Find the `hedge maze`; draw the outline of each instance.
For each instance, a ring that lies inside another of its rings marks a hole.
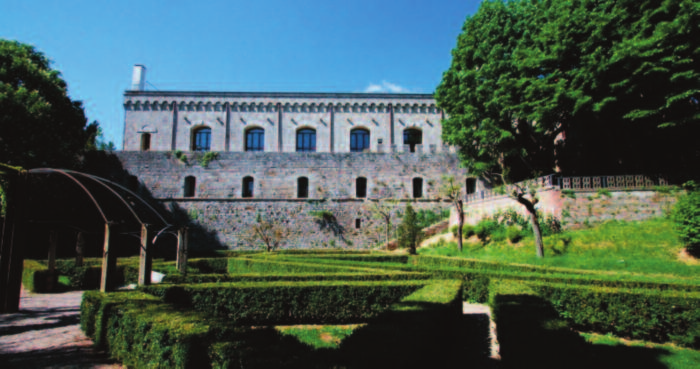
[[[156,262],[153,269],[168,273],[163,283],[128,291],[108,293],[86,291],[81,308],[81,325],[86,334],[129,367],[198,368],[271,368],[506,367],[519,367],[528,362],[544,368],[571,367],[606,367],[619,358],[648,367],[664,353],[651,350],[603,350],[585,342],[575,331],[608,333],[621,337],[658,342],[669,342],[696,349],[700,348],[700,280],[696,278],[585,271],[571,269],[494,263],[467,259],[426,256],[395,256],[386,254],[337,252],[281,252],[272,254],[239,254],[228,258],[191,259],[187,275],[177,275],[171,263]],[[360,325],[333,348],[314,348],[276,330],[274,326],[307,325]],[[489,358],[488,320],[461,315],[463,301],[487,303],[492,308],[501,347],[501,361]],[[73,286],[90,285],[78,277],[88,278],[90,273],[63,266]],[[32,264],[27,279],[41,280],[41,263]],[[119,266],[126,282],[133,277],[128,259]]]

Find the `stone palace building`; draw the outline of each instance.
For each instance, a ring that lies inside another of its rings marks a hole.
[[[141,187],[169,209],[185,213],[208,237],[199,236],[199,242],[214,242],[231,249],[254,248],[241,237],[257,219],[268,218],[283,223],[291,232],[281,247],[297,248],[344,247],[366,248],[383,239],[383,223],[367,211],[367,202],[387,198],[400,200],[394,211],[400,215],[406,203],[411,202],[415,208],[437,211],[449,208],[449,203],[438,200],[437,191],[441,177],[449,173],[464,182],[467,173],[459,165],[455,150],[442,144],[440,121],[444,115],[430,94],[230,92],[158,91],[144,90],[146,67],[135,65],[131,89],[124,93],[125,120],[123,150],[116,153],[123,167]],[[332,216],[319,219],[320,213]]]

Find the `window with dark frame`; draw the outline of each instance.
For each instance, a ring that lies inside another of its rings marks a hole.
[[[305,129],[301,129],[297,131],[296,142],[296,152],[316,152],[316,131],[313,129],[307,128]]]
[[[202,127],[194,131],[194,137],[192,151],[210,151],[211,145],[211,128],[206,127]]]
[[[369,150],[370,142],[370,132],[365,129],[358,128],[351,130],[350,135],[350,152],[362,152],[365,150]]]
[[[356,218],[355,221],[355,227],[356,229],[360,229],[361,227],[361,220],[360,218]]]
[[[254,181],[253,177],[248,176],[243,178],[242,191],[242,197],[245,198],[252,198],[254,194]]]
[[[245,135],[246,139],[245,146],[245,151],[249,151],[253,152],[264,151],[264,129],[260,128],[253,128],[248,130],[247,130]]]
[[[413,198],[422,198],[423,180],[422,178],[413,178],[412,182],[413,194]]]
[[[141,151],[149,151],[151,146],[151,134],[149,133],[142,133],[141,138]]]
[[[194,197],[195,195],[196,183],[196,178],[193,176],[186,176],[184,180],[184,189],[183,191],[184,197]]]
[[[367,179],[364,177],[358,177],[356,180],[356,197],[359,198],[365,198],[367,195]]]
[[[307,177],[299,177],[297,181],[297,198],[308,198],[309,196],[309,191],[308,187],[309,185],[309,181]]]
[[[422,144],[422,132],[419,130],[410,128],[403,131],[403,145],[410,145],[410,152],[415,152],[416,146]]]
[[[466,194],[472,194],[476,192],[476,178],[467,178],[466,181]]]

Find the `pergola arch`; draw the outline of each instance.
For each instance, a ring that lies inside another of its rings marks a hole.
[[[119,229],[125,234],[140,237],[140,252],[139,285],[150,284],[152,247],[159,237],[169,234],[176,234],[178,238],[177,268],[184,271],[186,260],[187,228],[174,226],[163,214],[132,190],[113,181],[90,174],[64,169],[42,168],[23,170],[13,168],[0,172],[13,183],[13,203],[0,225],[0,275],[0,286],[4,292],[0,294],[0,312],[18,311],[19,305],[19,286],[21,282],[22,257],[19,251],[23,250],[25,237],[29,224],[62,224],[78,230],[90,228],[95,229],[97,224],[104,223],[104,237],[102,275],[100,287],[102,291],[112,290],[116,264],[116,252],[110,242]],[[54,193],[44,190],[47,186],[51,189],[71,189],[70,194]],[[74,205],[81,202],[91,204],[87,207]],[[63,208],[59,204],[69,204],[75,206]],[[41,187],[42,191],[31,191],[35,187]],[[49,247],[55,247],[53,236]],[[67,183],[57,179],[62,177]],[[78,194],[82,194],[82,201]],[[41,208],[41,212],[35,210]]]

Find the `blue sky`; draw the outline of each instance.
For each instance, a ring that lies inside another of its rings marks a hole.
[[[481,0],[374,0],[318,1],[314,0],[190,1],[130,1],[53,1],[3,0],[0,15],[0,37],[31,44],[48,56],[67,82],[71,98],[83,101],[89,121],[98,120],[107,138],[121,148],[124,116],[122,105],[123,93],[130,85],[133,64],[144,64],[147,68],[147,89],[172,90],[316,92],[405,92],[432,93],[450,63],[451,53],[466,17],[476,11]]]

